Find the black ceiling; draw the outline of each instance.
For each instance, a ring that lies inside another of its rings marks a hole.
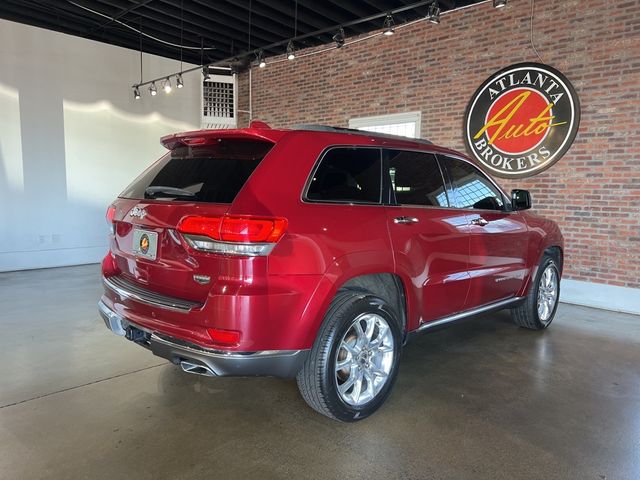
[[[184,61],[197,64],[213,62],[290,39],[294,36],[295,0],[27,0],[0,0],[0,18],[37,26],[136,50],[140,49],[140,35],[130,28],[141,29],[146,34],[177,45],[181,44],[197,49],[182,51]],[[301,36],[418,3],[418,0],[297,0],[297,35]],[[180,49],[145,37],[142,41],[142,51],[180,60]],[[382,28],[383,18],[377,18],[366,22],[343,27],[347,36],[376,30]],[[394,21],[398,24],[425,16],[428,10],[428,5],[394,14]],[[298,48],[331,42],[333,31],[310,36],[295,43]],[[443,11],[479,2],[480,0],[440,0],[438,4]],[[270,55],[284,53],[284,46],[265,49],[265,54]],[[204,52],[204,62],[201,62],[200,42],[210,49]],[[249,30],[251,39],[249,49]]]

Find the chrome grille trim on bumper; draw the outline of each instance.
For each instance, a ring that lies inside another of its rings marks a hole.
[[[133,300],[148,305],[179,312],[187,313],[193,309],[202,307],[201,303],[194,302],[164,295],[148,290],[124,279],[120,277],[116,276],[114,277],[103,277],[103,282],[106,287],[121,297]]]

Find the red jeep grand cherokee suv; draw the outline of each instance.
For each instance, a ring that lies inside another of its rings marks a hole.
[[[108,209],[107,217],[111,227],[110,250],[102,265],[105,291],[98,308],[110,330],[181,366],[184,371],[210,376],[253,375],[296,377],[304,399],[318,412],[341,421],[361,420],[379,408],[390,393],[397,374],[401,350],[409,335],[482,312],[511,307],[516,324],[531,329],[545,329],[554,317],[559,295],[563,240],[555,223],[527,212],[531,198],[525,190],[515,190],[509,197],[464,155],[418,140],[331,127],[303,126],[294,130],[276,130],[257,122],[247,129],[181,133],[161,139],[169,152],[134,181]]]

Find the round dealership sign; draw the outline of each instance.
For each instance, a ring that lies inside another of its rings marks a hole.
[[[580,117],[579,99],[574,88],[564,75],[549,66],[533,63],[522,63],[511,66],[496,73],[486,80],[474,94],[466,110],[464,130],[466,144],[472,155],[490,171],[497,176],[505,178],[520,178],[535,175],[549,168],[564,155],[571,145],[577,133]]]

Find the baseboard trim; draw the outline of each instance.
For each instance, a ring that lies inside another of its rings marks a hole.
[[[107,247],[103,246],[93,247],[85,247],[47,250],[24,252],[0,252],[0,272],[6,272],[37,269],[81,265],[84,264],[99,263],[102,259],[107,251]]]
[[[640,315],[640,289],[587,282],[568,279],[563,279],[561,285],[561,294],[560,301],[566,303],[620,312],[638,315]]]

